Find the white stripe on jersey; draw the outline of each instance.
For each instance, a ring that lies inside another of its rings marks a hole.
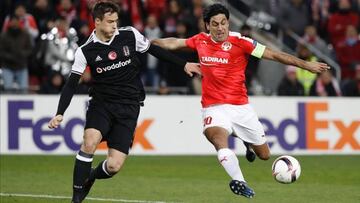
[[[234,36],[240,38],[238,39],[243,39],[248,41],[252,43],[254,42],[254,40],[250,38],[246,37],[242,35],[238,32],[236,32],[230,31],[229,34],[229,36]]]
[[[84,72],[87,65],[87,62],[82,50],[82,47],[84,46],[78,47],[75,53],[75,58],[74,62],[72,66],[72,71],[70,72],[82,75],[83,71]]]
[[[252,53],[251,54],[251,55],[256,57],[258,58],[262,58],[262,56],[265,50],[266,46],[263,45],[255,40],[252,39],[241,35],[240,33],[236,32],[229,32],[229,36],[234,36],[240,38],[238,39],[243,39],[253,44],[255,47]]]
[[[143,53],[147,51],[150,46],[150,41],[144,36],[136,29],[134,27],[130,27],[133,32],[135,36],[136,46],[136,51],[139,52]]]

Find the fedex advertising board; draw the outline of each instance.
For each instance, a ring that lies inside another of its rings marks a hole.
[[[336,98],[290,98],[268,97],[252,97],[250,101],[264,127],[272,154],[360,154],[360,99]],[[79,149],[82,139],[88,98],[84,96],[77,96],[73,98],[71,103],[65,114],[64,120],[59,128],[53,130],[47,129],[47,123],[56,111],[59,96],[31,95],[27,96],[1,95],[0,102],[0,154],[73,154]],[[162,155],[187,154],[215,154],[215,150],[202,134],[201,104],[199,96],[148,96],[145,103],[145,107],[142,106],[131,154],[158,154]],[[229,146],[241,155],[245,152],[242,142],[229,136]],[[99,153],[106,153],[106,143],[101,143],[97,151]]]

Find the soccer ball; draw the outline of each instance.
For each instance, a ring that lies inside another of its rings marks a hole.
[[[278,157],[273,163],[272,166],[272,174],[276,181],[287,184],[295,182],[300,176],[301,172],[301,168],[299,162],[294,157],[286,155]]]

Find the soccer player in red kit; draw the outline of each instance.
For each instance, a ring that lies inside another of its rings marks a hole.
[[[285,53],[272,50],[252,39],[244,37],[239,33],[229,31],[229,11],[221,4],[216,3],[204,9],[203,18],[208,33],[200,33],[188,39],[171,38],[159,39],[154,40],[153,43],[167,49],[172,50],[188,47],[197,51],[200,63],[202,75],[202,109],[204,129],[204,133],[206,137],[214,146],[218,154],[218,160],[228,174],[232,179],[229,185],[231,190],[236,194],[251,198],[256,194],[247,184],[242,174],[236,154],[228,148],[228,135],[234,135],[242,140],[247,148],[247,158],[251,163],[255,158],[254,151],[258,157],[263,160],[268,160],[270,156],[269,148],[266,142],[265,134],[262,126],[256,114],[248,102],[248,98],[245,83],[245,69],[247,65],[249,55],[281,62],[281,63],[303,68],[314,73],[318,73],[330,69],[327,64],[315,62],[307,62],[291,55]]]

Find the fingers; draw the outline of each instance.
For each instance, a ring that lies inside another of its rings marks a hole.
[[[62,120],[62,117],[57,117],[59,116],[52,118],[49,122],[48,127],[49,129],[53,129],[58,127],[60,124]]]
[[[48,127],[48,128],[53,129],[58,127],[59,126],[59,122],[56,121],[56,119],[53,119],[49,122]]]
[[[331,69],[329,65],[324,63],[320,63],[321,68],[325,70],[327,70]]]
[[[200,65],[197,63],[189,63],[185,65],[184,71],[191,77],[193,77],[194,74],[193,73],[200,75],[201,75]]]
[[[193,76],[192,72],[188,71],[185,72],[191,77]]]
[[[331,69],[329,65],[325,63],[316,63],[316,65],[314,67],[312,72],[315,73],[321,73],[327,71]]]

